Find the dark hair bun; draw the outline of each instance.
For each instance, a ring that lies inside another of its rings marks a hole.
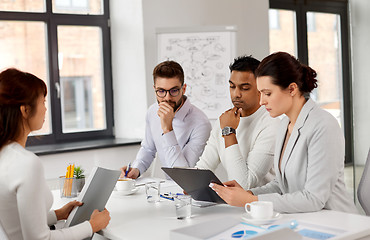
[[[317,88],[317,78],[316,80],[317,75],[316,71],[309,67],[309,66],[302,64],[302,84],[301,91],[304,92],[310,92],[315,88]]]

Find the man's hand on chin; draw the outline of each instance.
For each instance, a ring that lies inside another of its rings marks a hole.
[[[163,131],[164,135],[165,134],[173,130],[172,126],[172,122],[175,115],[174,109],[173,108],[169,103],[165,102],[160,102],[159,104],[159,108],[157,113],[160,118],[161,122],[161,127]]]

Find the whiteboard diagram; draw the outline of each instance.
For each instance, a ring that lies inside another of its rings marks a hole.
[[[168,29],[157,31],[158,55],[158,62],[169,60],[173,60],[179,63],[183,67],[185,76],[185,82],[187,85],[186,94],[192,103],[203,111],[207,115],[209,119],[216,119],[226,110],[232,106],[229,93],[229,80],[230,76],[229,65],[232,61],[235,55],[235,28],[227,31],[224,26],[221,31],[193,31],[181,32],[181,28],[174,32]]]

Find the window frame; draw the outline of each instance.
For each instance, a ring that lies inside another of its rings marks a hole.
[[[345,164],[353,164],[354,155],[353,150],[353,129],[352,90],[352,81],[350,73],[351,72],[349,31],[348,12],[349,11],[348,0],[269,0],[270,8],[274,9],[291,10],[296,12],[296,18],[297,46],[298,58],[303,64],[308,64],[308,52],[307,23],[306,12],[314,12],[338,14],[340,17],[341,44],[342,72],[343,81],[342,85],[343,101],[343,115],[345,144]]]
[[[45,12],[28,12],[6,11],[0,11],[0,20],[4,21],[33,21],[44,22],[46,25],[46,46],[47,54],[46,58],[48,66],[46,67],[49,78],[48,94],[50,98],[50,104],[51,126],[51,134],[34,136],[30,136],[26,146],[31,146],[49,144],[65,143],[73,141],[82,141],[92,139],[99,139],[114,138],[113,98],[111,55],[110,22],[109,15],[109,0],[102,1],[103,5],[103,14],[99,15],[52,13],[52,0],[45,0]],[[105,100],[105,107],[106,129],[101,130],[80,132],[68,133],[63,133],[61,106],[61,102],[57,95],[56,84],[60,84],[60,80],[58,64],[58,50],[57,27],[62,25],[65,26],[87,26],[100,27],[102,34],[102,63],[103,73],[102,71]]]

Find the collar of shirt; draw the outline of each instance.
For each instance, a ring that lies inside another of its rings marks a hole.
[[[190,101],[185,95],[185,99],[183,104],[177,112],[176,111],[175,118],[177,118],[179,120],[183,121],[186,116],[190,110],[191,106]]]
[[[248,123],[254,121],[254,119],[259,118],[259,116],[263,115],[266,111],[264,106],[260,106],[260,108],[258,109],[252,114],[248,116],[242,117],[241,116],[240,121],[244,123]]]

